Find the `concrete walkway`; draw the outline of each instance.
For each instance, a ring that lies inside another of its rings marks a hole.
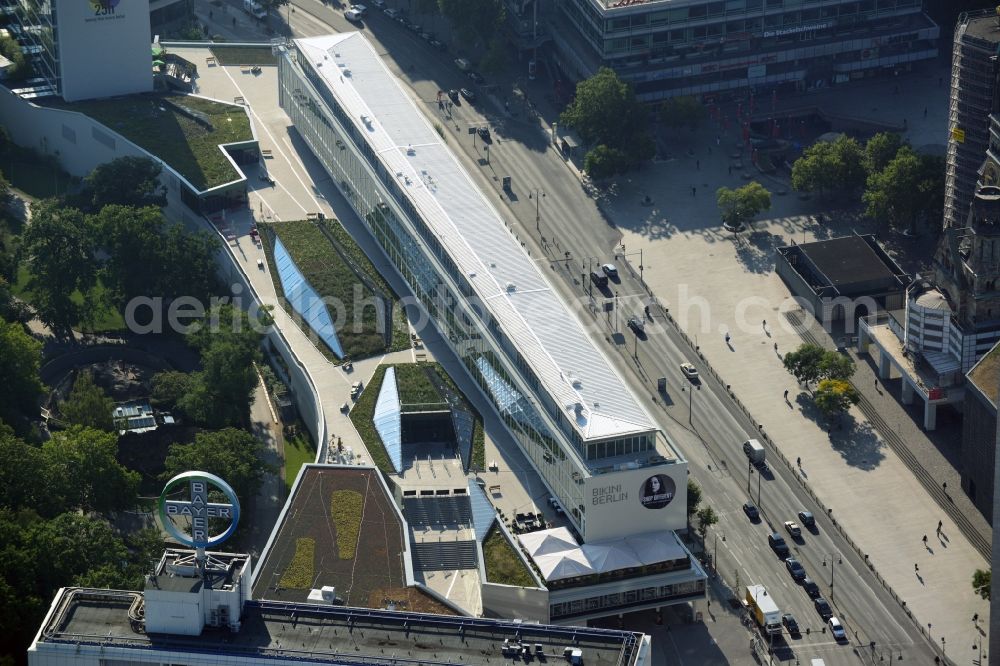
[[[917,477],[860,409],[851,409],[842,429],[828,434],[809,397],[783,368],[781,356],[805,341],[790,325],[787,313],[795,307],[784,284],[773,271],[775,249],[786,244],[867,231],[855,221],[816,222],[823,205],[790,195],[773,197],[773,208],[751,232],[736,239],[721,229],[714,194],[717,187],[743,185],[742,169],[729,171],[736,130],[727,135],[712,123],[694,135],[676,140],[678,155],[691,148],[695,154],[661,163],[620,182],[608,208],[630,250],[643,249],[646,281],[759,423],[790,462],[802,458],[801,476],[889,586],[913,613],[919,625],[951,655],[966,651],[981,636],[971,617],[987,618],[989,605],[973,593],[970,582],[974,570],[989,565],[948,516],[961,512],[974,523],[975,535],[990,529],[964,497],[943,497],[941,481],[958,492],[957,478],[945,457],[900,404],[875,383],[870,363],[859,358],[856,382],[864,396],[863,408],[878,418],[877,425],[914,453],[922,469]],[[808,99],[809,103],[896,124],[903,109],[908,115],[906,138],[917,147],[945,143],[947,71],[936,67],[898,78],[899,94],[884,84],[833,91]],[[815,328],[817,339],[832,346],[829,336]],[[655,200],[651,207],[640,203],[646,194]]]

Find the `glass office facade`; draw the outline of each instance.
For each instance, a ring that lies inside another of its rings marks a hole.
[[[306,59],[292,47],[279,58],[279,102],[302,137],[381,246],[384,252],[448,340],[468,371],[494,405],[518,443],[562,503],[580,534],[585,535],[584,483],[590,469],[587,460],[654,450],[656,430],[596,442],[584,441],[565,413],[547,392],[528,363],[486,307],[481,304],[468,281],[402,189],[394,175],[389,173],[359,130]]]
[[[45,79],[47,83],[59,89],[60,81],[57,46],[57,14],[54,0],[21,0],[17,2],[9,0],[4,3],[4,11],[14,19],[6,26],[21,46],[24,53],[33,66],[37,76]]]
[[[903,66],[915,60],[933,58],[937,53],[938,28],[922,11],[921,0],[703,0],[699,2],[650,2],[628,7],[613,7],[617,3],[600,0],[567,0],[558,4],[563,12],[554,30],[576,32],[574,39],[556,39],[565,60],[582,62],[567,51],[585,45],[592,50],[591,67],[596,63],[610,67],[635,84],[637,94],[646,101],[681,95],[696,95],[752,86],[794,83],[801,88],[834,83],[855,73]]]

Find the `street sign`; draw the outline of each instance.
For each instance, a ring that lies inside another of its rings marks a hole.
[[[236,492],[223,480],[210,472],[190,471],[175,476],[167,482],[158,500],[160,517],[164,528],[180,543],[201,550],[216,546],[227,540],[235,530],[239,519],[240,507]],[[209,519],[229,520],[229,526],[221,533],[212,536],[209,531]],[[189,500],[166,499],[186,482],[189,489]],[[217,503],[209,502],[209,490],[211,486],[224,494],[229,503]],[[187,517],[190,521],[190,533],[183,532],[175,521]]]
[[[477,129],[475,126],[471,126],[469,127],[468,128],[468,135],[472,135],[476,134]]]

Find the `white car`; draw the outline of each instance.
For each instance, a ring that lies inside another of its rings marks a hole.
[[[614,279],[618,277],[618,269],[614,264],[608,263],[601,266],[604,273],[610,278]]]
[[[699,375],[698,371],[692,363],[686,362],[680,364],[680,368],[682,372],[687,378],[692,380],[697,379]]]
[[[367,13],[368,9],[365,5],[357,4],[351,4],[350,9],[356,12],[360,17],[364,17]]]
[[[839,641],[847,639],[846,632],[840,620],[836,617],[831,617],[828,622],[832,636]]]

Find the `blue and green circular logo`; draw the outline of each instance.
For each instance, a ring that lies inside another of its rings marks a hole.
[[[232,487],[219,477],[211,473],[196,471],[189,471],[175,476],[167,482],[158,500],[160,518],[165,529],[181,544],[200,549],[212,548],[227,540],[235,530],[239,519],[240,509],[238,498]],[[229,520],[229,525],[221,534],[210,535],[208,522],[212,519]],[[184,483],[188,484],[190,496],[189,500],[166,499]],[[209,501],[210,486],[221,492],[227,497],[228,503],[214,503]],[[175,521],[184,518],[190,519],[190,533],[184,533]]]

